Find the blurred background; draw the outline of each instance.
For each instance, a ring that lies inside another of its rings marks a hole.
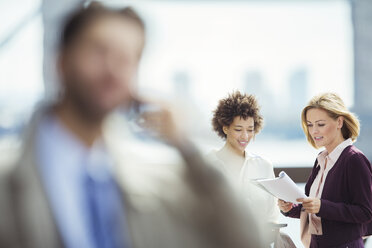
[[[343,98],[347,106],[359,116],[363,129],[357,145],[372,161],[372,59],[372,0],[254,0],[183,0],[121,1],[103,1],[112,6],[122,7],[129,5],[134,7],[146,21],[148,39],[138,78],[139,88],[143,94],[181,102],[192,115],[192,138],[204,153],[219,148],[224,144],[211,129],[212,112],[219,100],[235,89],[256,95],[261,105],[266,127],[247,148],[272,160],[277,171],[286,170],[302,188],[318,152],[307,143],[300,125],[300,111],[313,95],[327,91],[336,92]],[[56,48],[60,27],[67,13],[84,1],[74,0],[0,0],[0,150],[11,145],[19,145],[19,136],[35,105],[44,98],[53,99],[59,90],[55,67]],[[288,229],[292,238],[298,243],[298,222],[290,222]]]

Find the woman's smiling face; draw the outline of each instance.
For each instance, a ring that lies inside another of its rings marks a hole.
[[[237,117],[234,117],[233,121],[230,126],[225,126],[224,125],[223,130],[226,135],[226,142],[229,146],[231,148],[236,152],[239,154],[244,153],[245,148],[254,136],[255,132],[254,123],[254,119],[251,117],[244,119],[239,116],[235,116]]]

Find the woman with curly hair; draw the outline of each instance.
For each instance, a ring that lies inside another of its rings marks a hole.
[[[257,155],[248,152],[246,148],[247,146],[261,130],[263,125],[263,118],[260,112],[260,107],[254,95],[242,94],[237,91],[220,100],[218,105],[214,112],[212,123],[213,129],[220,137],[226,141],[224,145],[221,149],[213,151],[208,155],[212,163],[217,165],[232,182],[247,201],[249,205],[257,214],[259,219],[268,222],[276,222],[279,215],[279,211],[275,198],[252,183],[252,179],[263,178],[273,178],[274,174],[271,162]]]

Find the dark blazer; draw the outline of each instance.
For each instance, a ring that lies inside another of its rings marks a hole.
[[[370,163],[363,153],[352,145],[346,147],[333,167],[328,173],[325,182],[321,198],[321,205],[319,213],[316,215],[322,218],[322,225],[323,235],[312,235],[311,247],[338,247],[351,242],[365,236],[371,232],[372,216],[372,168]],[[315,161],[314,167],[305,187],[305,194],[309,195],[311,186],[318,173],[320,168],[317,161]],[[292,208],[293,209],[284,215],[299,219],[302,206],[302,203]],[[317,245],[313,246],[316,241]]]

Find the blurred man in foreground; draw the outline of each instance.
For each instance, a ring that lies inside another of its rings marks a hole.
[[[221,176],[206,165],[192,145],[183,135],[172,114],[165,109],[154,116],[146,116],[147,126],[178,151],[183,159],[183,166],[167,175],[168,166],[151,167],[148,173],[140,158],[147,155],[142,151],[131,152],[130,135],[123,137],[129,139],[119,148],[116,139],[124,133],[125,123],[112,113],[119,107],[128,106],[134,101],[131,86],[135,78],[145,40],[144,23],[132,9],[113,10],[94,3],[86,8],[79,9],[69,19],[62,33],[58,66],[63,91],[57,103],[43,105],[36,111],[26,132],[18,161],[0,177],[0,247],[44,248],[63,247],[74,248],[155,247],[161,248],[172,247],[261,247],[261,233],[249,213],[243,213]],[[119,120],[112,125],[111,119]],[[129,166],[132,170],[121,169]]]

